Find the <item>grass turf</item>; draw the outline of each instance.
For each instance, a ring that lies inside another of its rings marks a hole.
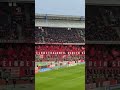
[[[85,65],[76,65],[78,66],[74,66],[66,68],[61,68],[57,70],[47,71],[48,72],[43,72],[36,74],[35,79],[35,89],[38,90],[85,90]]]

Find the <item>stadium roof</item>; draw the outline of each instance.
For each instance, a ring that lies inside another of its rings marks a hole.
[[[96,4],[109,5],[120,5],[120,0],[86,0],[86,4]]]
[[[45,14],[35,14],[35,16],[36,18],[45,19],[45,18],[55,20],[74,20],[85,21],[85,17],[83,16],[79,17],[81,16],[77,16],[67,15],[59,15]]]
[[[36,14],[35,19],[35,26],[38,27],[40,26],[45,27],[54,27],[69,28],[79,28],[84,29],[85,27],[85,17],[76,16],[62,15],[50,15],[40,14]]]

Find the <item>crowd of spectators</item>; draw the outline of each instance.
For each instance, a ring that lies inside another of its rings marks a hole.
[[[33,60],[34,63],[35,51],[34,45],[26,44],[1,44],[0,47],[0,83],[3,84],[4,84],[7,77],[10,81],[9,84],[13,78],[17,80],[16,82],[18,83],[22,81],[24,82],[24,81],[25,79],[24,79],[22,78],[28,77],[28,79],[26,79],[27,81],[25,81],[26,82],[30,81],[29,80],[29,78],[33,77],[34,77],[34,65],[28,66],[27,67],[24,63],[23,66],[19,66],[21,61],[25,62],[27,61],[32,61],[29,63],[30,65]],[[14,66],[14,65],[15,64],[11,63],[11,66],[9,66],[10,62],[15,62],[17,61],[18,62],[18,66]],[[16,72],[15,71],[13,75],[13,72],[14,70],[18,70]],[[7,63],[3,65],[3,62],[7,62]]]
[[[34,10],[35,10],[34,3],[23,3],[13,2],[0,2],[0,21],[1,19],[0,26],[0,42],[8,42],[10,41],[15,42],[15,41],[19,42],[23,41],[28,42],[33,41],[34,43],[34,23],[35,19]],[[34,81],[32,78],[34,77],[34,66],[29,67],[25,66],[25,64],[20,65],[20,61],[26,62],[27,61],[34,61],[35,51],[34,45],[24,44],[0,44],[0,83],[1,87],[0,87],[2,90],[2,85],[7,87],[7,85],[14,84],[14,88],[15,88],[15,84],[26,84],[30,83]],[[19,62],[15,64],[16,61]],[[2,64],[5,63],[4,65]],[[17,65],[18,63],[18,67]]]
[[[119,35],[117,34],[119,34],[116,29],[116,28],[113,27],[119,27],[119,19],[120,21],[119,11],[120,9],[116,6],[112,7],[114,6],[101,6],[89,5],[87,6],[86,7],[86,40],[97,41],[119,41],[120,39]]]
[[[50,61],[66,61],[70,60],[68,61],[73,60],[71,61],[76,60],[81,60],[79,59],[85,60],[85,47],[84,46],[74,45],[38,45],[35,47],[36,53],[35,60],[39,62]]]
[[[8,40],[13,40],[14,38],[14,40],[18,39],[17,30],[16,32],[16,27],[15,27],[11,30],[10,31],[11,26],[6,24],[2,25],[0,27],[0,39],[5,40],[3,39],[7,40],[10,39]]]
[[[30,77],[34,76],[34,65],[31,65],[31,68],[26,66],[24,63],[23,66],[19,66],[19,64],[18,65],[17,67],[13,65],[16,65],[12,63],[11,66],[9,66],[10,62],[14,62],[15,63],[17,61],[19,63],[22,61],[24,62],[29,61],[29,63],[30,65],[33,61],[34,63],[35,55],[34,49],[35,51],[34,45],[26,44],[21,44],[23,45],[19,44],[1,44],[0,47],[0,71],[3,70],[10,70],[11,72],[9,72],[10,75],[9,76],[3,75],[7,77],[2,78],[1,75],[6,74],[2,72],[2,74],[0,74],[0,80],[1,78],[3,79],[7,78],[11,79],[15,76],[15,78],[20,79],[18,78],[27,77],[25,76]],[[19,69],[17,70],[20,72],[16,72],[16,75],[14,72],[14,76],[12,75],[12,70],[16,69],[15,70]],[[31,70],[32,73],[27,73],[27,70]],[[7,63],[3,65],[3,62],[7,62]]]
[[[33,60],[34,62],[34,44],[33,46],[31,45],[25,44],[27,45],[23,44],[24,45],[19,44],[11,45],[13,44],[8,44],[4,45],[6,44],[1,44],[0,49],[0,61],[3,60],[14,60],[12,61],[16,60],[20,60],[18,61],[23,60]]]
[[[32,3],[17,3],[14,5],[10,3],[6,2],[7,3],[0,3],[0,9],[1,7],[0,14],[0,18],[2,22],[0,22],[0,41],[18,40],[25,41],[27,40],[32,41],[34,40],[34,19],[35,19],[34,15],[33,11],[34,13],[34,4]]]
[[[119,45],[86,45],[86,54],[85,59],[86,57],[85,61],[86,59],[86,84],[95,83],[97,84],[97,87],[100,82],[102,87],[104,86],[103,82],[106,81],[110,81],[110,85],[114,85],[115,83],[118,84],[120,83],[119,72],[119,68],[118,64],[120,57],[120,50]],[[90,70],[93,70],[92,74],[91,72],[90,74]],[[104,71],[106,70],[107,72]],[[111,71],[108,71],[109,70]]]
[[[83,43],[84,41],[84,37],[85,39],[84,35],[84,31],[80,29],[75,29],[71,28],[73,29],[65,28],[47,28],[49,27],[45,28],[40,28],[36,27],[35,40],[37,43],[45,42],[48,43]]]

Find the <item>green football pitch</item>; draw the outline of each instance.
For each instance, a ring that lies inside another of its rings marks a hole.
[[[47,71],[48,72],[43,72],[36,74],[35,79],[35,89],[38,90],[85,90],[85,65],[83,64],[81,65],[79,65],[65,68],[61,68],[57,70]]]

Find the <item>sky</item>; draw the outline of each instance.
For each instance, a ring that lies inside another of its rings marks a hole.
[[[81,16],[85,16],[85,0],[35,0],[35,13],[44,14],[49,14],[64,15],[68,15]]]

